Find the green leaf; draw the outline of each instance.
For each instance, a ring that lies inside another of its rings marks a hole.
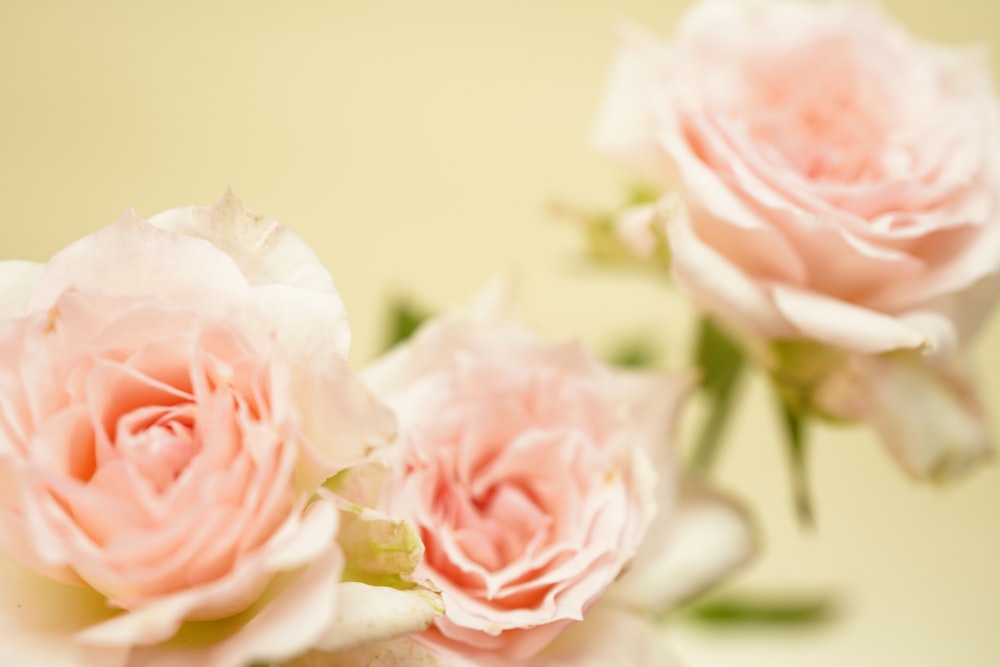
[[[835,616],[837,606],[829,596],[787,595],[734,595],[727,597],[718,598],[697,605],[688,610],[686,614],[690,619],[702,624],[729,627],[764,626],[797,627],[812,626],[827,622]]]
[[[387,350],[408,339],[429,316],[428,312],[408,299],[398,296],[390,305],[387,317],[386,336],[384,349]]]
[[[780,405],[781,416],[785,428],[787,452],[788,454],[794,507],[799,521],[802,526],[812,528],[816,525],[812,500],[811,487],[808,474],[807,457],[806,417],[782,399]]]
[[[655,344],[646,337],[634,336],[619,343],[607,356],[608,362],[613,365],[625,368],[643,369],[655,367],[659,357],[658,349]]]
[[[692,469],[702,475],[708,475],[717,457],[725,425],[733,406],[739,379],[745,367],[745,356],[739,344],[731,338],[710,318],[704,317],[700,321],[694,354],[696,366],[701,374],[701,388],[709,403],[709,410],[701,427],[690,463]]]

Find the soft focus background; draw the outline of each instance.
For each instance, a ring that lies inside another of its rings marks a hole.
[[[658,337],[669,365],[680,367],[687,353],[691,316],[682,298],[642,274],[596,272],[580,260],[581,241],[570,223],[551,216],[554,202],[597,209],[615,204],[629,180],[626,171],[590,152],[588,134],[612,56],[615,22],[628,16],[667,36],[688,2],[612,1],[339,0],[332,2],[60,2],[37,0],[0,4],[0,246],[3,258],[42,260],[77,237],[116,219],[128,205],[146,216],[179,205],[214,202],[229,185],[250,206],[293,227],[314,246],[334,275],[352,316],[357,366],[381,348],[387,301],[403,293],[435,309],[464,298],[500,269],[514,269],[521,280],[525,315],[548,335],[582,338],[600,352],[639,332]],[[756,509],[766,551],[750,572],[734,583],[738,590],[834,595],[841,611],[832,623],[810,630],[714,631],[684,623],[675,627],[677,650],[691,667],[997,666],[1000,662],[1000,471],[993,465],[952,489],[921,487],[904,478],[870,436],[856,429],[820,431],[811,460],[819,528],[801,531],[790,512],[785,463],[764,385],[756,380],[731,429],[719,476]],[[947,42],[986,42],[1000,70],[1000,5],[995,0],[889,1],[884,5],[912,31],[928,39]],[[996,428],[1000,423],[1000,317],[994,317],[974,349]]]

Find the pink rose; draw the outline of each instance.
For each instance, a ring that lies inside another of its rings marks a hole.
[[[945,48],[915,41],[867,3],[737,2],[733,0],[704,0],[687,13],[669,46],[633,28],[627,29],[596,134],[599,147],[632,162],[665,187],[679,187],[690,212],[668,225],[676,281],[710,312],[768,338],[803,337],[864,353],[950,344],[974,328],[983,312],[971,302],[976,285],[996,275],[1000,264],[1000,115],[983,52]]]
[[[675,281],[703,308],[743,335],[763,339],[805,339],[852,354],[875,355],[906,349],[950,357],[980,324],[996,294],[1000,264],[1000,115],[985,56],[980,50],[946,48],[914,40],[869,3],[706,0],[696,5],[681,22],[672,43],[664,44],[633,27],[627,30],[595,136],[601,148],[632,163],[662,187],[678,189],[687,207],[666,221]]]
[[[232,667],[293,657],[313,647],[331,649],[424,628],[430,613],[414,612],[409,627],[370,626],[362,631],[344,619],[344,605],[357,609],[381,604],[356,584],[341,584],[346,552],[337,540],[343,502],[319,486],[329,477],[367,459],[370,449],[391,437],[395,420],[354,378],[345,360],[349,339],[345,312],[330,277],[311,250],[289,230],[246,209],[230,194],[212,208],[175,209],[145,221],[133,214],[67,247],[44,265],[0,262],[0,387],[0,662],[13,665],[82,666],[160,666],[190,664]]]
[[[415,572],[440,588],[446,613],[417,642],[446,665],[668,665],[660,634],[641,610],[657,610],[703,586],[747,557],[750,550],[746,525],[729,507],[712,501],[686,507],[713,508],[691,524],[679,513],[670,439],[685,381],[661,374],[615,373],[573,343],[546,343],[509,317],[505,286],[495,283],[473,306],[429,322],[411,339],[366,370],[366,380],[396,410],[401,429],[384,489],[385,507],[413,522],[425,545],[425,561]],[[686,556],[682,545],[702,528],[719,539],[704,550],[695,545]],[[391,656],[424,655],[408,642],[378,649]],[[621,631],[637,639],[626,650],[618,644]],[[670,550],[681,555],[682,566],[667,557]]]

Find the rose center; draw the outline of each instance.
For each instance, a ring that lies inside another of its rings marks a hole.
[[[120,456],[131,462],[158,492],[163,492],[180,476],[200,449],[195,432],[194,405],[190,403],[183,403],[170,407],[152,406],[137,410],[120,420],[116,448]]]
[[[803,52],[796,52],[776,62],[770,59],[750,66],[750,104],[753,109],[750,132],[754,137],[774,150],[772,156],[812,180],[851,182],[877,177],[882,167],[880,157],[889,129],[886,125],[885,112],[890,102],[874,68],[861,60],[849,40],[828,39]],[[827,58],[831,49],[842,54],[839,58]]]

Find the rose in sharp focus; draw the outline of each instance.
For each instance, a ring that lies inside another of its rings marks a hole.
[[[741,517],[716,499],[678,499],[670,444],[675,415],[686,381],[666,374],[617,373],[595,359],[576,343],[546,343],[510,318],[505,286],[495,283],[472,305],[425,324],[411,339],[365,370],[367,381],[396,410],[401,427],[383,490],[384,506],[413,522],[425,545],[425,560],[416,573],[440,588],[446,613],[413,642],[401,641],[361,653],[355,665],[382,654],[397,660],[438,660],[445,665],[667,665],[671,660],[660,630],[651,622],[653,614],[707,584],[749,556],[749,535]],[[717,539],[691,543],[690,536],[707,534]],[[633,638],[626,650],[618,642],[625,634]]]
[[[927,372],[936,375],[981,323],[995,298],[1000,267],[1000,112],[983,51],[934,45],[912,38],[874,6],[863,2],[745,2],[704,0],[683,18],[671,43],[663,43],[635,28],[627,29],[595,136],[600,148],[635,165],[662,188],[678,190],[687,209],[651,224],[665,224],[676,282],[701,307],[741,335],[766,340],[807,340],[854,355],[878,355],[907,350],[939,356]],[[963,448],[963,470],[988,451],[981,437]],[[931,461],[928,467],[909,469],[924,475],[941,463]],[[818,407],[836,413],[836,404]],[[955,410],[963,401],[951,395]]]
[[[361,636],[343,620],[342,597],[357,602],[360,584],[344,584],[345,552],[338,540],[343,501],[320,487],[327,478],[368,459],[370,450],[391,437],[395,421],[351,373],[345,358],[349,341],[345,312],[328,273],[308,247],[286,227],[248,211],[230,193],[212,208],[175,209],[146,221],[132,214],[62,250],[46,264],[0,263],[0,387],[0,588],[0,656],[5,664],[156,666],[191,664],[231,667],[290,658],[317,646],[329,649],[424,627],[429,613],[414,611],[411,628],[370,626]]]

